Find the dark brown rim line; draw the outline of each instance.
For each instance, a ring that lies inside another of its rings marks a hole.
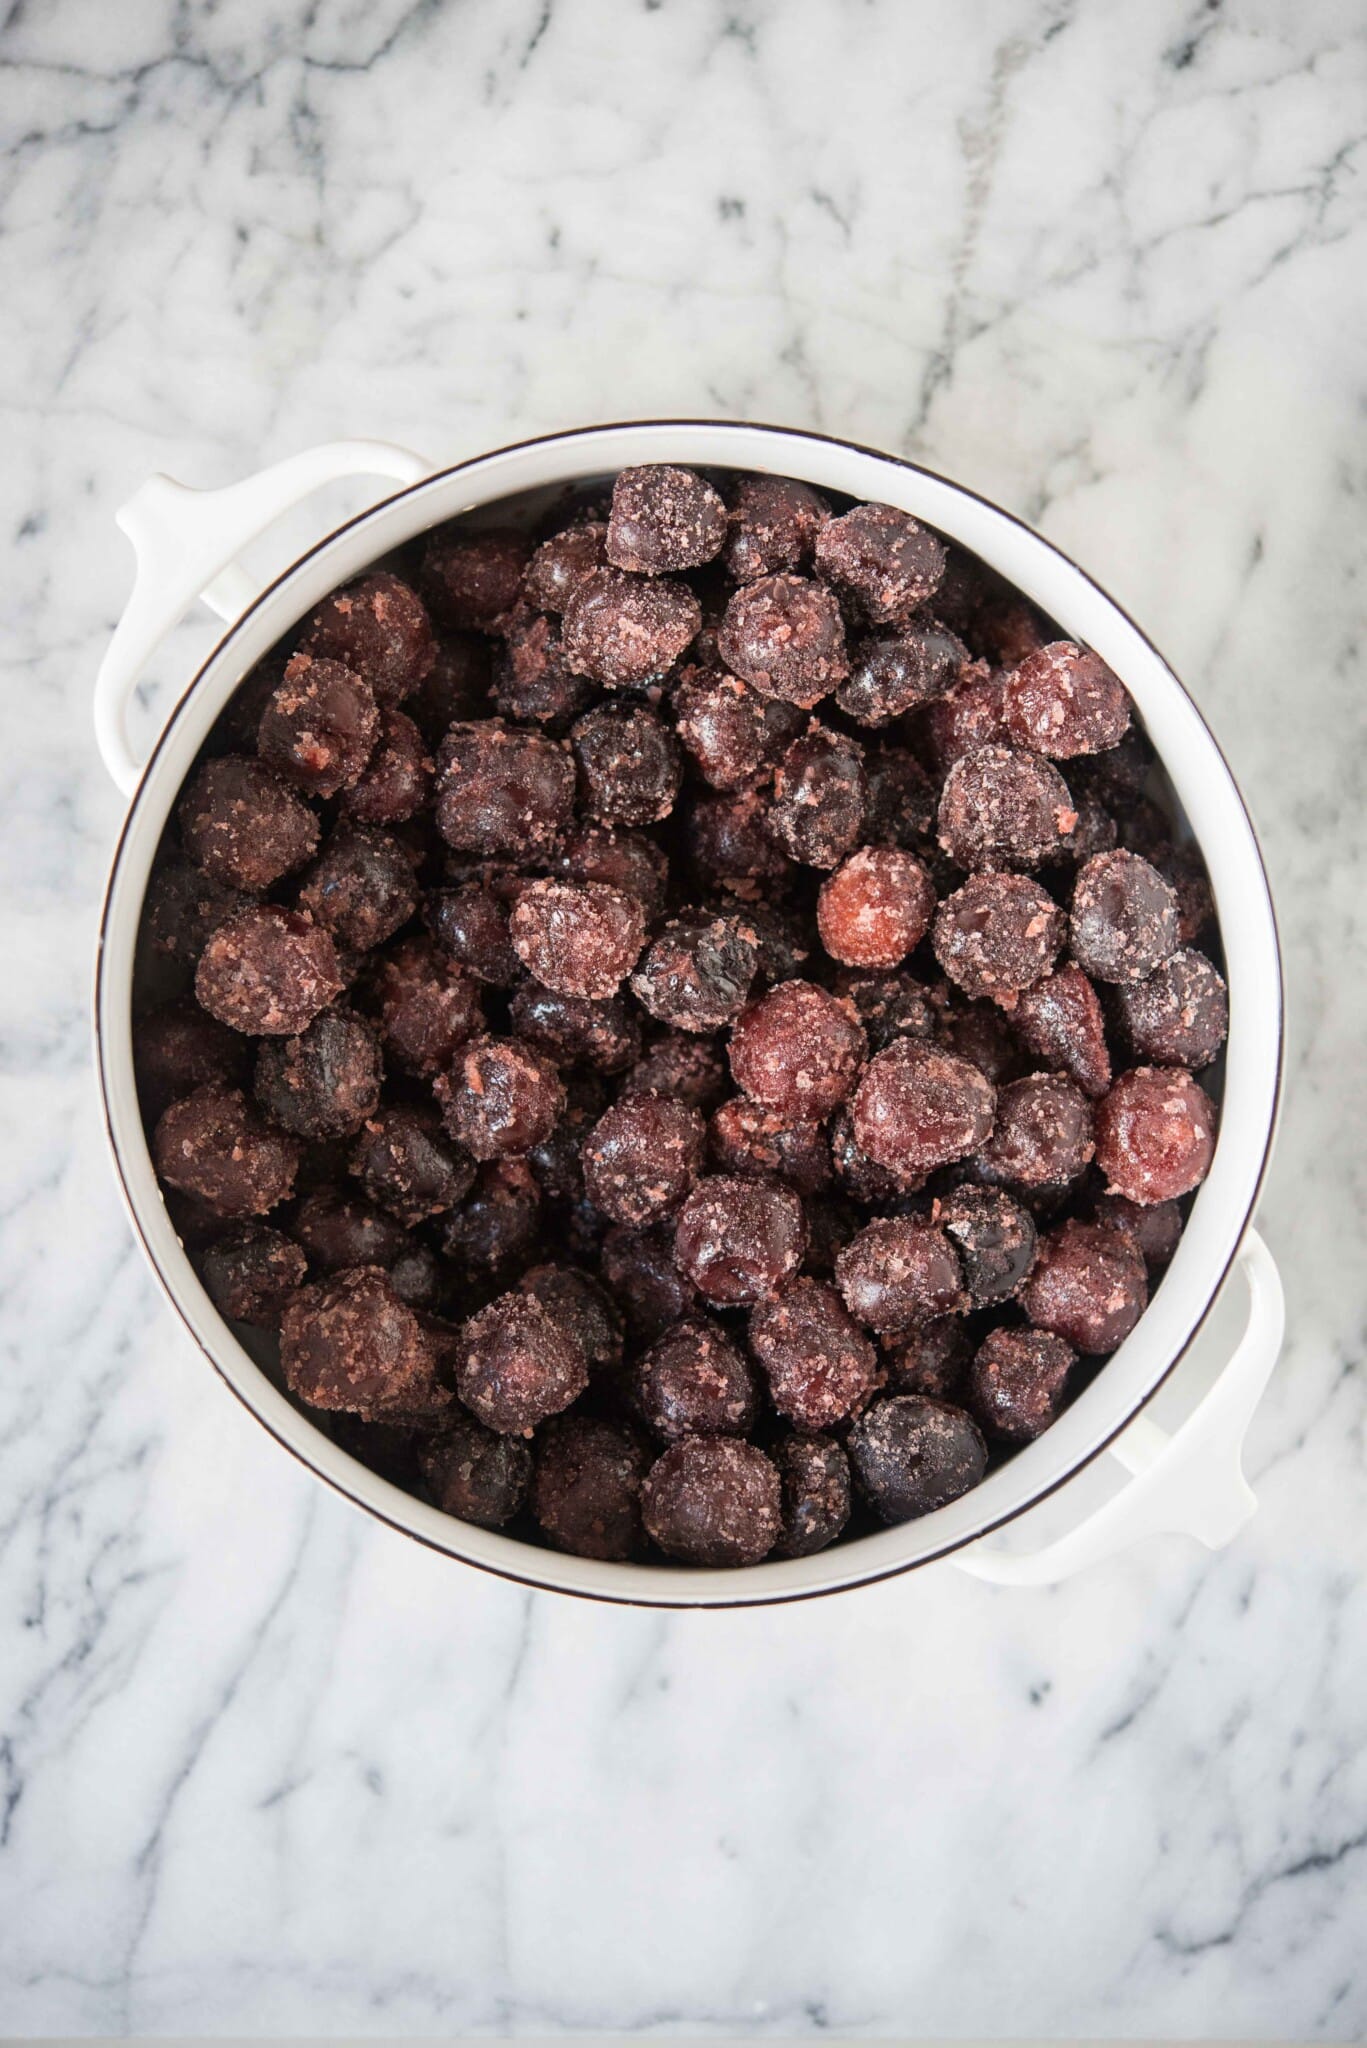
[[[1136,619],[1084,568],[1025,521],[976,490],[922,464],[852,440],[811,430],[749,422],[673,418],[599,423],[520,439],[435,470],[415,483],[401,487],[334,528],[289,563],[221,634],[172,708],[142,768],[114,846],[102,904],[96,946],[93,1020],[102,1118],[124,1205],[145,1257],[167,1302],[220,1381],[261,1428],[311,1475],[361,1513],[447,1559],[531,1590],[613,1606],[686,1612],[792,1604],[854,1592],[936,1564],[1004,1529],[1046,1502],[1107,1451],[1168,1382],[1204,1328],[1230,1276],[1264,1188],[1280,1120],[1284,1090],[1286,1051],[1284,970],[1279,926],[1261,843],[1241,787],[1211,726],[1174,669]],[[150,1247],[140,1221],[112,1127],[100,1020],[110,899],[130,829],[148,775],[207,670],[238,631],[282,585],[341,536],[430,485],[504,454],[634,428],[696,428],[742,435],[754,431],[850,450],[929,478],[985,507],[1052,551],[1125,620],[1179,690],[1224,766],[1254,846],[1273,937],[1276,966],[1276,1067],[1268,1132],[1254,1185],[1231,1251],[1201,1312],[1169,1363],[1117,1425],[1071,1468],[1008,1513],[922,1557],[831,1586],[780,1592],[670,1598],[564,1587],[456,1552],[400,1523],[322,1471],[263,1418],[231,1380],[196,1331]]]

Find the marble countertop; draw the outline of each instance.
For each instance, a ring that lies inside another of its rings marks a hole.
[[[5,364],[6,624],[0,758],[0,1202],[0,2028],[15,2034],[559,2032],[1361,2037],[1367,2026],[1367,1478],[1363,1360],[1362,560],[1367,332],[1363,15],[1353,0],[1008,1],[980,8],[873,0],[254,0],[20,3],[0,29],[0,358]],[[1292,1019],[1287,1112],[1263,1220],[1288,1284],[1289,1341],[1249,1443],[1261,1514],[1224,1555],[1164,1537],[1053,1592],[995,1591],[943,1570],[796,1610],[675,1618],[581,1607],[476,1577],[367,1524],[279,1453],[201,1366],[156,1296],[113,1192],[89,1069],[87,997],[97,897],[121,809],[90,741],[90,680],[129,583],[111,513],[150,470],[217,485],[321,438],[374,433],[447,456],[584,420],[697,412],[811,425],[915,455],[1003,501],[1084,560],[1153,633],[1214,721],[1262,828],[1286,937]]]

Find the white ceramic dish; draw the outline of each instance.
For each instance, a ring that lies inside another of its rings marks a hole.
[[[452,1557],[540,1587],[613,1600],[672,1606],[728,1606],[829,1593],[951,1556],[978,1576],[1021,1583],[1058,1578],[1152,1529],[1184,1529],[1210,1543],[1225,1541],[1254,1506],[1238,1465],[1242,1434],[1280,1346],[1282,1309],[1276,1269],[1250,1224],[1273,1141],[1282,1059],[1282,992],[1275,920],[1262,860],[1245,806],[1216,742],[1180,683],[1136,625],[1083,571],[1006,512],[930,471],[843,442],[775,428],[683,421],[594,428],[526,442],[435,472],[415,454],[361,441],[310,451],[225,491],[198,493],[155,477],[118,517],[139,554],[138,580],[97,682],[95,718],[102,755],[132,801],[115,854],[101,922],[96,993],[97,1067],[115,1165],[135,1230],[166,1295],[206,1358],[259,1421],[319,1476],[372,1515]],[[259,658],[332,588],[434,524],[502,501],[657,460],[786,474],[843,494],[898,505],[977,553],[1078,639],[1091,644],[1125,681],[1203,853],[1216,899],[1229,982],[1231,1018],[1218,1149],[1171,1267],[1133,1334],[1053,1427],[969,1494],[928,1517],[807,1558],[723,1573],[585,1561],[462,1523],[407,1495],[350,1458],[283,1396],[217,1314],[172,1229],[154,1178],[133,1081],[130,997],[136,931],[152,858],[182,781],[226,699]],[[123,727],[127,699],[164,635],[199,596],[230,624],[186,690],[142,769],[130,755]],[[276,518],[322,484],[346,474],[388,477],[404,487],[327,536],[259,593],[234,558]],[[981,1540],[1048,1500],[1108,1448],[1128,1481],[1097,1506],[1093,1472],[1086,1517],[1025,1556]],[[1141,1412],[1181,1361],[1196,1385],[1169,1430]],[[1237,1266],[1250,1301],[1241,1337],[1232,1330]]]

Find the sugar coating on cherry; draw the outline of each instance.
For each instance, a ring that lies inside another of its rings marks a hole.
[[[1097,1160],[1111,1191],[1141,1204],[1171,1201],[1191,1192],[1205,1179],[1214,1157],[1217,1116],[1214,1104],[1189,1072],[1173,1067],[1140,1067],[1121,1075],[1099,1104],[1096,1112]]]
[[[765,1107],[795,1120],[823,1117],[848,1097],[858,1076],[867,1044],[861,1027],[832,994],[810,982],[794,980],[780,984],[745,1009],[733,1028],[730,1047],[731,1071],[740,1089]]]
[[[700,1179],[684,1201],[675,1228],[674,1249],[678,1268],[706,1299],[722,1307],[742,1306],[773,1299],[798,1270],[806,1247],[806,1229],[801,1199],[790,1187],[729,1175],[710,1175]]]
[[[817,914],[818,929],[827,952],[836,960],[852,966],[889,970],[895,968],[915,949],[929,928],[936,901],[934,887],[921,861],[901,848],[864,846],[845,859],[820,889]]]
[[[996,1091],[985,1075],[968,1061],[922,1041],[903,1037],[870,1060],[852,1100],[853,1135],[862,1153],[900,1179],[908,1181],[977,1151],[991,1134],[996,1107]]]

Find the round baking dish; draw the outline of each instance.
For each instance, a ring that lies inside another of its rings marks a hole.
[[[451,1557],[547,1589],[639,1604],[722,1607],[831,1593],[952,1555],[978,1576],[1025,1583],[1063,1575],[1145,1530],[1176,1527],[1222,1542],[1252,1509],[1237,1458],[1243,1429],[1275,1359],[1282,1327],[1276,1270],[1250,1225],[1274,1135],[1282,1055],[1283,997],[1274,913],[1259,848],[1242,798],[1216,742],[1181,684],[1134,622],[1086,573],[1010,514],[937,474],[848,443],[789,430],[710,422],[673,421],[592,428],[528,441],[438,471],[407,451],[359,441],[311,451],[224,491],[198,493],[155,477],[119,516],[139,555],[139,578],[96,685],[96,731],[106,763],[132,800],[116,850],[102,914],[96,982],[96,1056],[103,1106],[119,1181],[137,1234],[164,1292],[204,1355],[260,1423],[320,1477],[370,1514]],[[1054,1426],[970,1493],[931,1515],[810,1557],[722,1573],[587,1561],[462,1523],[403,1492],[351,1458],[281,1393],[214,1308],[171,1227],[152,1168],[133,1080],[131,994],[136,931],[152,859],[181,784],[227,698],[260,657],[330,590],[432,525],[513,499],[527,502],[631,465],[658,461],[785,474],[850,497],[894,504],[942,531],[1000,572],[1075,639],[1091,644],[1125,682],[1208,868],[1219,919],[1231,1005],[1217,1153],[1170,1269],[1131,1336]],[[143,768],[130,757],[122,720],[128,697],[161,638],[198,596],[231,624],[185,691]],[[259,593],[234,558],[276,518],[325,481],[359,473],[391,478],[403,487],[325,537]],[[1045,1551],[1021,1558],[980,1541],[1057,1493],[1106,1448],[1136,1477]],[[1217,1315],[1201,1341],[1207,1354],[1196,1404],[1172,1436],[1141,1412],[1193,1346],[1238,1261],[1249,1289],[1248,1324],[1235,1344]]]

